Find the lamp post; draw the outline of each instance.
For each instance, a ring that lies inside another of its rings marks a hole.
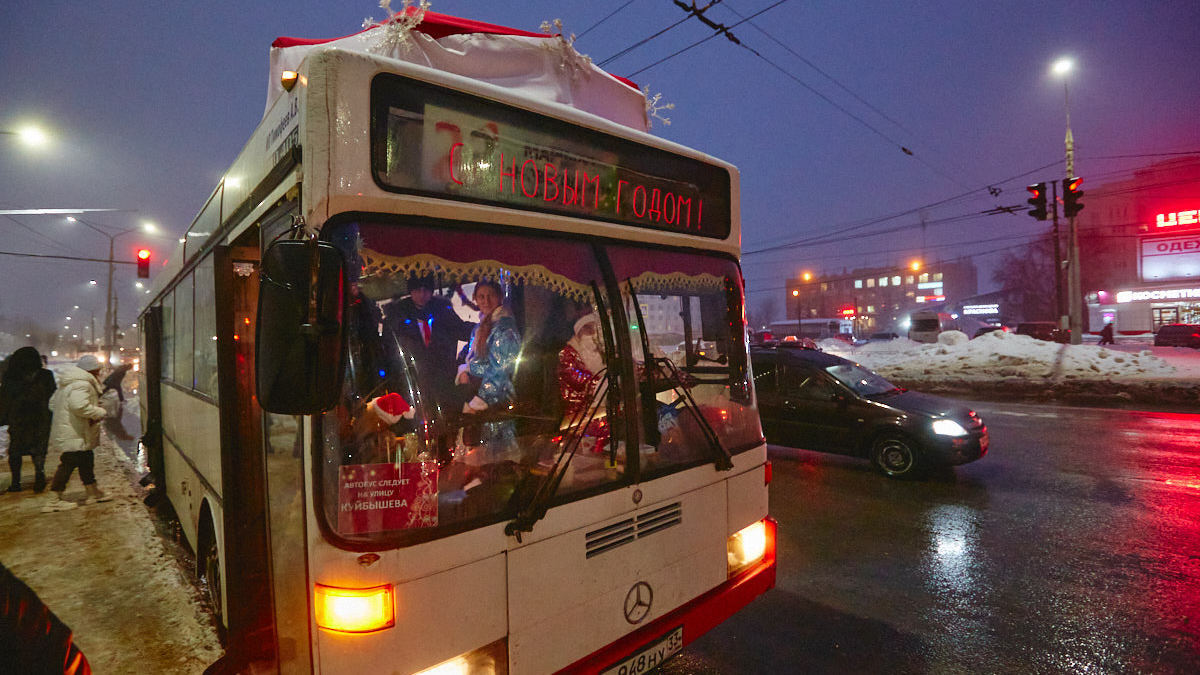
[[[1068,257],[1067,272],[1069,329],[1071,344],[1081,344],[1083,327],[1082,322],[1082,307],[1078,234],[1075,215],[1071,214],[1068,223]],[[1069,94],[1068,76],[1074,67],[1073,61],[1067,58],[1061,58],[1053,66],[1053,71],[1062,78],[1064,86],[1064,107],[1066,118],[1065,148],[1066,176],[1068,180],[1076,177],[1074,162],[1074,143],[1070,123]]]
[[[108,270],[106,299],[105,320],[103,334],[104,345],[102,346],[106,362],[111,361],[111,354],[117,331],[113,292],[113,279],[115,263],[114,254],[116,238],[136,231],[153,232],[157,230],[151,223],[145,223],[141,226],[122,230],[115,233],[111,233],[83,220],[69,215],[66,220],[73,223],[80,223],[108,238],[109,242]]]

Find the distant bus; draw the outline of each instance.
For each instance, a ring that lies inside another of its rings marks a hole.
[[[936,343],[940,334],[946,331],[959,330],[958,324],[951,314],[927,310],[921,310],[912,313],[907,336],[910,340],[926,343]]]
[[[854,329],[854,321],[850,319],[832,318],[807,318],[798,320],[775,321],[770,324],[771,330],[779,340],[788,335],[794,335],[798,337],[808,337],[815,340],[830,338],[840,335],[853,335]]]
[[[153,474],[177,513],[227,640],[226,661],[239,672],[457,674],[643,673],[775,585],[775,525],[767,513],[770,469],[749,375],[739,254],[738,172],[732,165],[590,114],[414,63],[344,49],[317,47],[308,52],[196,219],[155,285],[139,322],[143,330],[142,411]],[[483,281],[500,284],[520,343],[506,403],[469,415],[441,399],[431,370],[389,318],[419,277],[433,278],[434,292],[470,322],[480,317],[462,298]],[[604,358],[576,412],[568,415],[560,353],[580,320],[594,315]],[[683,341],[676,359],[663,353]]]

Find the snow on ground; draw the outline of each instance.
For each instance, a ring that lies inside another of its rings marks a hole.
[[[56,513],[41,513],[41,508],[50,493],[32,493],[33,470],[30,460],[24,460],[24,491],[0,494],[0,560],[37,593],[46,605],[74,631],[75,639],[96,673],[164,673],[198,675],[222,654],[212,618],[200,601],[200,594],[153,523],[155,517],[142,502],[146,491],[137,483],[138,471],[105,430],[94,462],[98,485],[114,500]],[[85,495],[77,472],[70,480],[64,498],[80,501]],[[10,484],[7,461],[0,460],[0,491]],[[45,466],[49,475],[57,468],[59,452],[51,451]],[[7,455],[8,434],[0,431],[0,459]],[[127,397],[126,410],[136,410],[136,397]],[[51,370],[58,370],[65,364],[51,360]],[[125,378],[127,391],[133,378]]]
[[[1063,345],[1009,332],[994,332],[972,339],[957,331],[942,333],[937,344],[922,344],[904,338],[883,342],[874,342],[852,347],[841,341],[830,339],[819,343],[823,350],[854,360],[890,378],[927,381],[940,380],[1002,382],[1006,380],[1113,381],[1200,381],[1200,351],[1174,347],[1152,347],[1147,342],[1130,341],[1104,347],[1093,344]]]

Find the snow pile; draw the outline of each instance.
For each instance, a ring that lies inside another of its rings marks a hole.
[[[1009,332],[996,331],[971,340],[956,330],[939,335],[939,344],[923,344],[904,339],[867,344],[855,349],[835,340],[822,341],[821,348],[854,360],[888,377],[907,380],[945,379],[998,381],[1011,380],[1116,380],[1161,378],[1176,375],[1175,367],[1144,349],[1134,353],[1092,345],[1063,345]]]

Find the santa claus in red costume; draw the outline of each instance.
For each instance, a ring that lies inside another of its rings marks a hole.
[[[597,313],[590,313],[577,320],[574,325],[574,335],[560,352],[558,374],[561,395],[565,403],[564,421],[582,420],[586,410],[593,402],[600,379],[597,375],[606,365],[599,335],[599,319]],[[582,447],[592,446],[593,451],[600,452],[605,449],[610,434],[607,419],[600,415],[587,426],[584,435],[595,438],[595,443],[585,442]]]

